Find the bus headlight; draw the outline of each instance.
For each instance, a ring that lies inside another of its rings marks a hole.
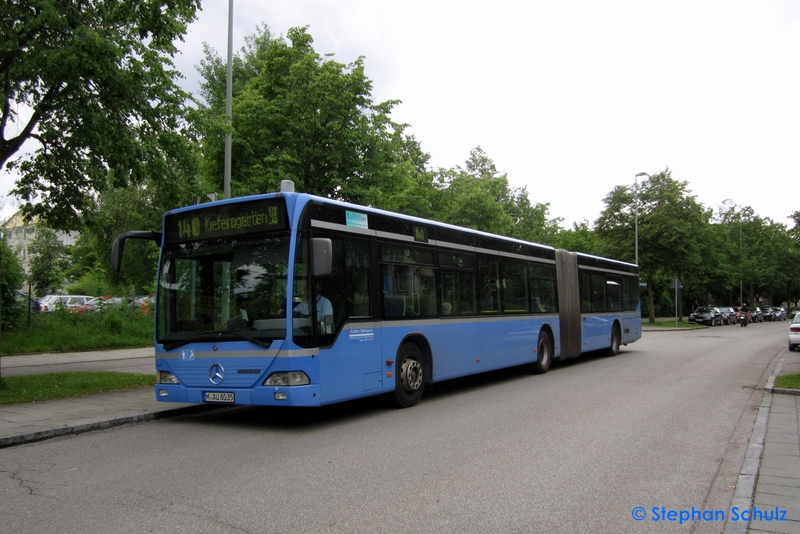
[[[164,371],[157,371],[157,383],[162,384],[178,384],[180,383],[176,376],[170,372]]]
[[[306,385],[310,384],[310,379],[303,371],[291,371],[289,372],[277,372],[270,375],[264,383],[263,385],[270,386],[293,386]]]

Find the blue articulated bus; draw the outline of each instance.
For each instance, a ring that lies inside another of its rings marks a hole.
[[[641,337],[638,267],[632,264],[563,250],[404,215],[294,192],[292,182],[285,182],[278,193],[222,200],[173,210],[163,216],[163,232],[131,231],[119,235],[112,249],[112,266],[118,270],[127,238],[154,240],[160,247],[155,313],[156,399],[167,402],[287,406],[320,406],[361,397],[386,394],[399,407],[414,406],[432,383],[517,365],[536,373],[546,373],[554,359],[563,360],[601,349],[612,355]]]

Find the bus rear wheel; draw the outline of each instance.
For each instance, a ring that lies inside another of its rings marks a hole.
[[[395,390],[391,398],[392,404],[399,408],[404,408],[411,407],[417,404],[421,398],[424,391],[425,379],[422,354],[418,346],[412,343],[406,343],[401,346],[398,355],[396,369],[396,381]]]
[[[541,330],[538,340],[536,353],[537,357],[536,361],[527,365],[528,371],[533,374],[543,374],[548,371],[553,357],[553,345],[548,333]]]

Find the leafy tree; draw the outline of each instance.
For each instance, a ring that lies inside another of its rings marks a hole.
[[[25,303],[20,301],[17,297],[17,290],[22,286],[24,279],[24,271],[20,261],[7,245],[4,240],[0,240],[0,257],[2,273],[2,284],[0,284],[0,298],[2,298],[2,329],[5,330],[18,326],[24,316],[26,309]]]
[[[630,258],[630,244],[634,242],[634,218],[638,212],[640,274],[647,283],[649,301],[650,321],[654,323],[655,317],[653,282],[658,274],[666,274],[673,280],[698,267],[702,261],[701,253],[704,236],[711,214],[689,194],[688,183],[674,180],[667,169],[640,182],[638,194],[628,187],[618,186],[603,200],[606,206],[595,224],[598,233],[606,244],[607,249],[619,254],[610,254],[621,259]],[[682,314],[679,307],[678,314]]]
[[[69,284],[66,289],[67,294],[92,295],[96,296],[109,295],[114,295],[114,291],[106,280],[106,273],[103,271],[93,271],[84,274],[74,282]]]
[[[21,176],[12,193],[28,201],[23,208],[27,215],[40,215],[52,228],[75,229],[81,226],[79,216],[94,204],[93,193],[105,186],[109,168],[115,170],[119,183],[140,184],[147,176],[167,180],[173,175],[172,162],[185,158],[188,147],[182,118],[187,95],[176,86],[175,79],[180,76],[173,68],[174,41],[182,37],[200,5],[200,0],[95,0],[90,2],[66,0],[4,1],[0,29],[0,72],[3,76],[0,130],[0,165],[18,171]],[[38,147],[31,153],[18,155],[24,143],[35,139]]]
[[[695,271],[695,281],[693,286],[705,289],[699,297],[701,302],[711,302],[718,305],[732,305],[741,304],[738,292],[741,273],[732,260],[738,253],[738,238],[737,229],[732,225],[713,223],[709,225],[705,235],[706,239],[703,245],[704,252],[702,266]]]
[[[789,230],[790,236],[797,240],[800,240],[800,211],[795,211],[790,217],[795,225]]]
[[[525,240],[544,243],[553,241],[559,229],[559,219],[552,220],[548,218],[548,204],[531,204],[526,188],[511,188],[506,174],[498,172],[494,163],[479,146],[470,151],[470,158],[465,162],[465,166],[447,170],[440,169],[435,178],[441,193],[437,198],[438,214],[435,218],[452,224]]]
[[[562,230],[558,232],[552,245],[558,248],[562,248],[566,250],[595,255],[603,255],[603,251],[605,247],[596,232],[591,229],[588,222],[585,218],[582,222],[574,222],[572,230]]]
[[[797,304],[800,300],[800,211],[796,211],[791,216],[794,226],[788,230],[788,235],[791,240],[789,244],[788,259],[781,265],[787,272],[788,281],[786,285],[786,292],[784,299],[792,305]]]
[[[288,40],[272,36],[267,26],[260,26],[256,34],[246,39],[246,45],[233,62],[232,168],[231,189],[236,196],[277,190],[282,179],[295,181],[296,190],[358,203],[375,204],[384,196],[408,190],[421,163],[428,161],[413,138],[404,134],[405,125],[392,122],[389,115],[398,101],[394,100],[374,104],[371,98],[372,82],[365,76],[363,56],[348,65],[334,61],[330,55],[320,55],[312,48],[313,40],[306,27],[289,29]],[[221,190],[224,158],[223,135],[230,130],[224,112],[226,63],[206,46],[206,55],[199,69],[204,79],[201,93],[205,101],[198,117],[203,133],[204,166],[207,177]]]
[[[152,188],[141,187],[137,188],[109,188],[99,195],[97,206],[90,215],[76,246],[74,267],[81,277],[93,274],[104,273],[106,281],[111,288],[108,293],[127,295],[149,293],[154,291],[158,256],[158,246],[151,241],[131,240],[125,246],[125,259],[119,273],[113,272],[110,268],[111,245],[117,236],[128,229],[161,231],[161,216],[168,207],[163,205],[164,199],[159,196],[158,191]],[[188,199],[171,199],[174,205],[189,204]]]
[[[759,297],[764,298],[768,304],[776,304],[786,301],[794,301],[800,293],[800,289],[796,280],[800,271],[800,243],[795,234],[784,225],[755,214],[752,208],[726,204],[717,217],[720,223],[729,227],[732,265],[736,267],[735,284],[746,296],[745,300],[756,306]]]
[[[595,223],[595,230],[602,243],[602,254],[616,259],[633,263],[636,259],[636,227],[637,207],[636,192],[628,186],[616,186],[604,199],[605,208]],[[641,250],[641,240],[639,244]]]
[[[773,222],[770,218],[753,217],[749,230],[750,251],[753,257],[752,270],[749,274],[751,302],[760,296],[759,301],[771,305],[775,302],[777,295],[786,296],[786,289],[789,281],[787,268],[790,264],[792,247],[791,239],[784,224]]]
[[[396,132],[393,136],[393,142],[399,146],[393,153],[396,160],[394,167],[386,170],[393,187],[384,190],[372,189],[364,200],[365,204],[388,210],[430,219],[440,219],[442,195],[436,180],[436,173],[426,168],[430,157],[427,153],[423,152],[419,144],[413,136],[407,136],[401,132]]]
[[[37,295],[44,295],[61,286],[65,280],[65,272],[68,267],[68,249],[58,239],[55,231],[42,225],[37,225],[36,235],[28,248],[28,252],[30,259],[29,267],[30,271],[29,279]]]
[[[506,174],[498,175],[493,163],[485,157],[480,148],[471,150],[471,157],[467,162],[466,169],[459,167],[439,172],[437,179],[443,192],[441,220],[456,225],[502,235],[510,235],[514,220],[505,208],[509,202],[509,189]]]

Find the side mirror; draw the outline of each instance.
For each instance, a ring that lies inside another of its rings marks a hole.
[[[313,238],[312,243],[313,263],[314,269],[313,273],[315,277],[321,277],[330,276],[332,269],[332,243],[330,238]]]
[[[111,262],[112,269],[116,272],[119,272],[121,266],[124,247],[126,241],[131,238],[136,239],[151,240],[160,246],[162,241],[162,232],[146,231],[127,231],[117,237],[112,245]]]

